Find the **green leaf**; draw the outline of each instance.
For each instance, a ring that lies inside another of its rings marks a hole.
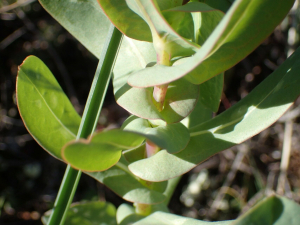
[[[166,198],[166,196],[162,194],[163,190],[167,187],[167,182],[158,183],[154,183],[155,186],[150,189],[144,181],[144,186],[128,169],[128,164],[122,156],[120,160],[116,165],[105,171],[101,172],[85,172],[87,174],[108,187],[125,200],[131,202],[141,203],[146,204],[155,204],[163,202]],[[156,191],[152,189],[158,190]]]
[[[217,112],[219,108],[221,96],[222,96],[224,80],[224,74],[222,73],[203,83],[199,85],[200,95],[199,101],[207,108],[214,112]]]
[[[180,35],[200,45],[203,45],[205,41],[221,20],[224,14],[220,11],[213,8],[203,3],[197,2],[190,2],[190,3],[180,6],[163,11],[162,13],[165,18],[175,31]]]
[[[149,64],[156,61],[156,53],[153,47],[153,44],[151,43],[139,41],[124,36],[120,50],[120,53],[117,58],[115,67],[114,68],[114,79],[117,79],[119,77],[144,68]]]
[[[135,225],[168,225],[172,224],[181,225],[228,225],[233,221],[223,221],[213,222],[203,221],[185,217],[172,214],[163,212],[155,212],[149,216],[135,223],[132,224]]]
[[[165,19],[156,5],[154,0],[126,0],[127,3],[130,9],[134,11],[137,14],[144,19],[149,26],[152,34],[153,39],[153,43],[157,53],[161,54],[162,51],[166,51],[170,56],[172,58],[178,56],[188,56],[195,53],[199,47],[198,45],[189,41],[185,39],[175,32]]]
[[[282,0],[254,0],[250,1],[246,0],[236,0],[230,9],[202,47],[197,52],[193,57],[185,58],[179,60],[170,67],[161,65],[144,69],[131,74],[127,82],[132,86],[142,88],[166,84],[185,76],[191,83],[199,84],[228,69],[244,58],[258,46],[273,30],[289,11],[295,0],[280,1]]]
[[[181,6],[183,2],[183,0],[156,0],[157,6],[158,4],[158,9],[161,11],[176,7],[177,6]]]
[[[62,147],[70,141],[76,138],[76,134],[80,123],[80,118],[65,95],[52,74],[38,57],[29,56],[20,67],[17,82],[17,100],[20,113],[28,130],[35,139],[44,149],[57,158],[62,160],[61,151]],[[90,176],[101,182],[110,188],[115,192],[126,200],[134,202],[139,199],[140,203],[148,204],[152,204],[164,201],[165,197],[162,193],[167,182],[156,184],[156,189],[161,191],[154,191],[140,183],[131,172],[127,169],[128,163],[121,156],[121,161],[111,168],[104,172],[89,173]]]
[[[49,153],[56,158],[61,159],[61,149],[64,144],[76,138],[76,135],[81,119],[51,72],[41,60],[34,56],[27,57],[19,68],[16,87],[17,93],[17,102],[20,114],[25,125],[29,132],[38,143]]]
[[[246,213],[230,224],[233,225],[247,225],[251,224],[260,225],[281,225],[285,224],[292,225],[299,225],[300,216],[299,211],[300,213],[300,206],[291,200],[283,197],[272,196],[263,200],[258,203]]]
[[[131,224],[143,218],[144,218],[144,216],[137,214],[136,215],[135,208],[127,204],[122,203],[119,207],[118,207],[116,216],[117,222],[120,225],[126,225]]]
[[[194,26],[192,16],[190,13],[181,12],[177,11],[166,10],[161,12],[163,16],[171,27],[176,32],[182,37],[188,40],[193,41],[194,41]]]
[[[127,4],[126,1],[112,0],[98,0],[101,7],[105,13],[111,21],[122,33],[131,38],[143,41],[147,41],[151,42],[152,40],[151,32],[146,22],[139,16],[130,9]]]
[[[194,109],[190,115],[189,115],[181,121],[180,122],[185,125],[189,129],[193,127],[203,123],[211,119],[213,114],[211,110],[207,109],[201,102],[202,101],[198,101]]]
[[[293,55],[286,60],[283,64],[248,95],[235,105],[211,120],[191,128],[190,133],[191,138],[187,147],[182,151],[176,154],[170,154],[165,151],[161,151],[149,158],[137,161],[128,166],[132,173],[145,180],[154,181],[167,180],[185,173],[190,170],[198,164],[215,154],[234,145],[238,144],[257,134],[269,126],[282,116],[285,112],[292,104],[294,100],[300,93],[300,77],[298,73],[300,66],[300,49],[298,48]]]
[[[143,159],[147,156],[146,155],[145,143],[143,143],[143,144],[135,148],[124,151],[123,150],[123,155],[128,162],[131,163],[132,163],[139,160]]]
[[[99,58],[101,53],[110,24],[110,22],[102,11],[99,5],[96,0],[82,0],[78,1],[70,0],[39,0],[41,4],[51,16],[52,16],[66,29],[88,49],[92,53]]]
[[[216,9],[218,9],[226,13],[230,7],[231,5],[230,1],[226,0],[200,0],[198,1],[203,2]]]
[[[117,216],[116,216],[118,224],[121,225],[126,225],[131,224],[144,218],[145,216],[140,215],[136,213],[135,208],[127,204],[121,204],[117,210]],[[164,212],[170,212],[165,204],[157,204],[151,206],[151,212],[161,211]]]
[[[85,0],[79,1],[67,0],[63,1],[57,0],[40,0],[43,7],[64,27],[90,51],[99,59],[109,27],[111,23],[103,12],[96,0]],[[151,43],[141,42],[125,37],[122,43],[120,51],[115,65],[114,72],[121,71],[122,66],[131,72],[137,69],[144,68],[146,64],[152,61],[156,61],[156,54]],[[117,6],[121,6],[120,9],[122,10],[126,8],[129,12],[137,17],[142,23],[141,27],[136,28],[140,31],[146,28],[148,31],[148,41],[151,41],[151,34],[150,30],[145,22],[128,8],[126,2],[124,1],[102,1],[106,4],[113,4],[113,2],[118,2]],[[126,15],[126,20],[120,20],[124,23],[129,22],[132,26],[132,22]],[[146,33],[133,31],[132,33],[136,35],[143,35]],[[139,67],[141,63],[143,67]],[[109,9],[115,9],[109,7]],[[119,12],[118,15],[122,15]]]
[[[125,131],[129,131],[137,133],[143,135],[144,137],[163,149],[166,149],[170,153],[175,153],[180,151],[184,149],[188,143],[190,138],[189,132],[185,126],[181,123],[169,124],[158,126],[152,127],[150,123],[147,120],[133,116],[131,116],[126,120],[122,126]]]
[[[66,219],[64,223],[66,225],[92,225],[102,223],[100,224],[107,225],[117,225],[116,216],[116,210],[114,205],[110,203],[97,201],[98,202],[93,202],[81,203],[73,204],[67,212],[66,217]],[[46,212],[42,219],[43,224],[47,224],[52,211],[52,210]]]
[[[114,76],[114,92],[117,103],[122,107],[132,114],[142,118],[155,120],[156,119],[161,119],[169,123],[174,123],[179,121],[191,113],[197,101],[199,94],[199,87],[196,85],[194,85],[184,79],[179,80],[169,84],[165,100],[164,109],[160,112],[158,111],[154,103],[153,94],[153,88],[135,88],[128,85],[127,82],[128,75],[123,75],[121,76]]]
[[[92,172],[95,171],[103,171],[108,169],[114,165],[118,162],[121,156],[123,150],[131,149],[135,147],[140,145],[144,140],[142,136],[129,132],[125,132],[121,130],[116,129],[114,130],[103,131],[95,134],[88,140],[82,139],[72,141],[68,143],[63,147],[62,151],[62,155],[63,159],[73,167],[79,170]]]

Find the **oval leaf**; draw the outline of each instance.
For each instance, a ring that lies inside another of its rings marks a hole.
[[[30,56],[25,59],[23,63],[19,68],[16,87],[17,93],[17,101],[19,112],[26,127],[35,140],[47,151],[56,158],[61,159],[61,149],[64,144],[76,138],[76,135],[81,119],[49,69],[41,60],[34,56]]]
[[[260,225],[264,225],[268,224],[277,225],[287,224],[292,225],[299,225],[300,216],[299,211],[300,213],[300,205],[286,198],[277,196],[273,196],[266,198],[258,203],[247,212],[230,224],[235,225],[246,225],[251,224]]]
[[[130,116],[124,123],[122,127],[125,130],[134,132],[144,136],[144,137],[163,149],[166,149],[170,153],[175,153],[180,151],[184,149],[188,143],[190,138],[189,132],[183,124],[179,123],[172,124],[168,124],[161,126],[151,127],[150,123],[146,120],[134,116]]]
[[[227,225],[231,224],[232,221],[225,221],[211,222],[198,220],[181,216],[176,215],[174,214],[162,212],[155,212],[149,216],[135,223],[132,224],[135,225],[168,225],[172,224],[181,225]]]
[[[102,171],[106,170],[116,164],[119,160],[121,156],[123,150],[131,149],[140,145],[145,139],[139,135],[133,133],[125,132],[121,130],[115,129],[116,130],[103,131],[92,136],[89,140],[81,139],[69,142],[63,147],[62,151],[62,155],[63,159],[73,167],[79,170],[87,171],[91,172],[96,171]]]
[[[20,67],[17,82],[17,100],[20,113],[28,130],[35,139],[44,149],[57,158],[62,160],[61,151],[62,147],[70,141],[76,138],[76,134],[80,123],[80,118],[65,95],[50,71],[41,60],[33,56],[29,56]],[[121,196],[126,200],[133,202],[138,201],[145,204],[154,204],[164,201],[165,197],[161,192],[155,191],[140,183],[128,169],[126,160],[121,158],[121,162],[116,163],[119,165],[111,168],[104,172],[89,173],[90,176],[106,185],[116,193]],[[155,189],[163,190],[166,185],[166,182],[154,184],[161,187]]]
[[[224,73],[222,73],[199,85],[200,95],[199,100],[203,105],[204,106],[214,112],[217,112],[219,108],[221,98],[223,90],[224,80]]]
[[[135,88],[128,85],[127,82],[128,75],[124,75],[122,76],[114,76],[114,92],[117,103],[122,107],[132,114],[147,119],[161,119],[169,123],[174,123],[179,121],[191,113],[196,103],[199,96],[199,87],[183,79],[181,79],[170,84],[169,84],[165,100],[164,108],[160,113],[157,109],[154,103],[153,94],[153,88]]]
[[[185,76],[191,83],[199,84],[230,68],[244,58],[258,46],[273,30],[285,16],[294,3],[294,0],[283,1],[279,0],[264,0],[266,1],[256,0],[249,1],[243,0],[236,0],[232,6],[217,27],[197,53],[192,57],[180,59],[171,67],[160,65],[154,67],[150,67],[134,73],[129,77],[128,82],[131,86],[142,88],[166,84]]]
[[[125,1],[115,0],[98,0],[101,7],[105,13],[111,21],[122,33],[131,38],[143,41],[152,42],[152,37],[151,32],[146,22],[139,16],[130,9]]]
[[[169,53],[171,58],[178,56],[188,56],[195,53],[199,47],[198,45],[183,38],[176,32],[173,29],[170,25],[165,19],[156,5],[154,0],[126,0],[129,7],[132,10],[146,21],[150,28],[152,35],[153,39],[153,43],[157,53],[160,54],[160,52],[165,50]]]
[[[86,0],[82,1],[66,0],[63,1],[59,0],[39,0],[42,6],[46,9],[48,13],[52,16],[93,54],[99,58],[102,50],[110,24],[110,22],[102,11],[98,3],[94,0]]]
[[[118,207],[117,212],[117,216],[116,214],[118,224],[121,225],[126,225],[131,224],[144,218],[146,216],[144,216],[137,214],[135,208],[127,204],[122,204]],[[169,212],[169,211],[166,205],[162,203],[162,204],[151,205],[151,212],[161,211],[164,212]]]
[[[167,180],[185,173],[193,168],[198,164],[215,154],[234,145],[238,144],[257,134],[269,126],[282,116],[285,112],[292,104],[294,100],[300,93],[300,77],[298,73],[300,65],[300,49],[298,48],[294,54],[289,58],[274,72],[241,101],[216,117],[208,121],[190,129],[190,134],[191,138],[187,147],[182,151],[176,154],[170,154],[165,151],[161,151],[149,158],[135,162],[129,165],[129,169],[136,175],[146,180],[153,181],[158,181]]]
[[[144,185],[140,182],[138,180],[128,169],[128,164],[124,158],[125,157],[121,157],[120,161],[115,165],[109,169],[105,171],[101,172],[84,172],[88,175],[107,186],[126,201],[139,203],[146,204],[155,204],[163,202],[167,198],[163,193],[167,186],[167,182],[157,183],[153,183],[152,189]]]

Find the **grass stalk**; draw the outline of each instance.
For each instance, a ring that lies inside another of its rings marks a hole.
[[[99,62],[90,91],[85,107],[80,126],[77,135],[77,139],[82,138],[86,138],[93,133],[96,127],[100,113],[104,100],[116,57],[118,52],[122,37],[122,34],[112,24],[107,35],[106,43],[103,48]],[[66,213],[73,199],[78,183],[80,179],[81,171],[76,170],[72,168],[68,165],[63,179],[56,199],[52,213],[48,221],[48,225],[63,225],[65,219]]]

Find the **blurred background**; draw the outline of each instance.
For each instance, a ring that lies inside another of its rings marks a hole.
[[[98,61],[44,10],[37,0],[0,0],[0,162],[0,225],[42,224],[40,219],[44,212],[52,208],[65,170],[66,165],[50,156],[29,135],[20,118],[16,104],[15,87],[18,67],[27,56],[34,55],[42,59],[52,72],[79,113],[82,113]],[[183,176],[170,203],[170,212],[203,220],[220,220],[233,219],[247,210],[266,195],[276,192],[300,203],[300,99],[298,98],[292,108],[277,122],[266,130],[242,144],[217,154]],[[300,14],[299,2],[297,1],[286,18],[275,30],[256,50],[234,67],[226,72],[224,90],[219,113],[227,109],[245,96],[280,65],[298,47]],[[117,207],[124,201],[108,189],[87,176],[83,174],[74,201],[94,200],[109,201]],[[119,127],[129,114],[115,103],[111,84],[99,120],[98,128],[109,127]]]

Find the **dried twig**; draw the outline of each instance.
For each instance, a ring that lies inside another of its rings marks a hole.
[[[239,150],[239,151],[233,163],[230,171],[227,176],[225,181],[222,187],[219,191],[215,199],[212,204],[210,209],[208,213],[210,216],[214,215],[219,208],[221,202],[224,197],[225,194],[223,193],[227,193],[229,188],[233,181],[239,168],[242,163],[243,158],[244,158],[248,151],[248,145],[246,144],[242,144],[238,146]]]
[[[6,47],[12,43],[17,39],[22,36],[22,35],[26,33],[26,27],[22,27],[18,29],[8,36],[3,40],[0,43],[0,50],[2,50],[6,48]]]
[[[282,195],[285,193],[285,189],[286,185],[288,187],[290,186],[285,184],[288,183],[287,177],[287,173],[289,162],[291,151],[291,143],[293,127],[293,121],[290,120],[285,123],[284,138],[283,142],[282,157],[280,167],[280,173],[276,192],[281,195]]]
[[[33,2],[37,0],[19,0],[14,3],[6,6],[4,6],[1,8],[0,9],[0,13],[2,13],[7,12],[19,7],[24,6]]]

